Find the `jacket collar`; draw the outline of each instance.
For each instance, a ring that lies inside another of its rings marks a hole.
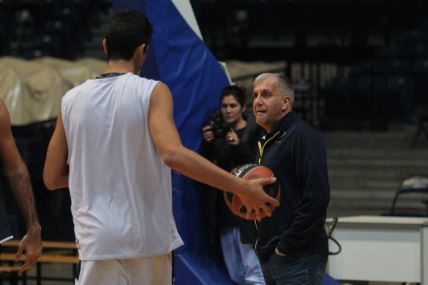
[[[266,133],[263,137],[265,139],[271,138],[272,136],[276,136],[281,137],[282,133],[284,133],[298,117],[297,113],[292,110],[280,119],[276,125],[272,130],[270,133]]]
[[[277,140],[282,138],[287,132],[287,131],[290,127],[298,118],[297,114],[293,111],[288,112],[284,117],[279,120],[277,124],[270,133],[266,133],[259,139],[258,144],[259,153],[258,158],[258,164],[260,165],[264,150],[266,146],[269,142]]]
[[[292,110],[291,111],[281,118],[273,129],[271,133],[281,132],[281,133],[287,130],[296,119],[298,119],[298,116],[296,112]]]
[[[295,113],[292,109],[288,114],[281,118],[276,125],[272,130],[270,133],[266,132],[265,132],[261,138],[261,142],[272,141],[270,140],[281,138],[286,132],[290,127],[299,117],[296,112]]]

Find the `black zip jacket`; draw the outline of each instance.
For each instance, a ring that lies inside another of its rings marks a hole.
[[[261,221],[253,223],[256,228],[258,235],[255,245],[256,251],[260,258],[268,258],[277,246],[281,253],[287,254],[300,253],[313,253],[328,254],[328,240],[325,227],[326,212],[330,197],[325,147],[319,135],[310,125],[298,118],[297,114],[292,110],[280,120],[272,132],[263,136],[259,142],[259,151],[256,159],[258,163],[271,169],[276,177],[281,187],[280,206],[272,212],[272,216]]]

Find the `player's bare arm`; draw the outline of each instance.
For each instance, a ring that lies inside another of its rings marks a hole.
[[[69,172],[67,162],[68,149],[66,139],[61,113],[59,113],[55,129],[48,147],[44,168],[43,177],[44,182],[46,186],[49,190],[55,190],[68,187],[68,178]]]
[[[263,185],[269,184],[274,182],[275,178],[266,178],[251,180],[248,181],[238,178],[213,164],[198,154],[184,147],[181,142],[180,138],[173,119],[173,103],[172,96],[167,86],[160,82],[155,88],[151,97],[149,113],[149,127],[154,143],[164,162],[173,169],[193,179],[207,184],[219,189],[239,195],[242,201],[247,208],[253,210],[257,213],[261,210],[269,215],[272,213],[266,203],[278,206],[279,202],[275,199],[267,195],[263,190]]]
[[[0,155],[4,168],[5,174],[22,214],[26,224],[27,232],[18,245],[17,258],[19,258],[25,250],[26,256],[26,262],[20,267],[19,271],[25,271],[29,269],[36,263],[42,252],[41,231],[41,227],[38,220],[34,197],[29,176],[28,171],[16,147],[11,130],[11,126],[10,117],[4,102],[0,99]]]

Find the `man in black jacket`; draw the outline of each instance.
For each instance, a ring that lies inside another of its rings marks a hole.
[[[281,204],[272,214],[272,216],[254,224],[259,234],[254,246],[260,260],[267,285],[296,284],[300,285],[304,284],[313,285],[322,284],[328,253],[328,240],[324,226],[330,194],[328,179],[325,148],[319,134],[308,124],[300,119],[292,109],[294,97],[292,84],[288,79],[278,74],[266,73],[258,76],[255,80],[253,86],[253,111],[258,125],[265,129],[266,133],[258,143],[259,149],[256,162],[271,169],[278,180],[282,191],[280,200]]]

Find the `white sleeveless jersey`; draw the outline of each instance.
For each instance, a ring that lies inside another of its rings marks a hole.
[[[151,138],[148,126],[148,115],[151,93],[158,82],[140,77],[131,73],[122,75],[89,80],[71,90],[63,97],[61,108],[68,148],[69,184],[76,238],[78,243],[80,260],[97,260],[156,256],[168,253],[183,244],[177,231],[172,211],[172,199],[171,170],[162,161]]]

